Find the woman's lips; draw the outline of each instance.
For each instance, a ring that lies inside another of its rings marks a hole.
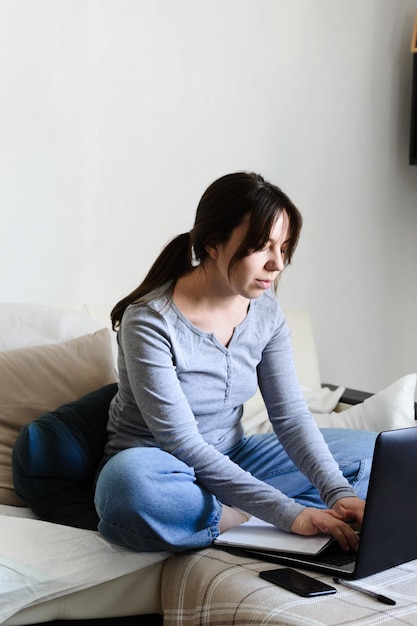
[[[257,283],[264,289],[268,289],[271,286],[272,282],[271,280],[265,280],[257,279]]]

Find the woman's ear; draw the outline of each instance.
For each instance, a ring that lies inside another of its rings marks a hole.
[[[210,242],[205,245],[205,249],[207,253],[207,254],[211,259],[216,260],[218,256],[218,247],[217,243],[213,242]]]

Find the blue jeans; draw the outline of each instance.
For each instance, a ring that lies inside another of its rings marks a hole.
[[[219,533],[219,522],[222,510],[222,504],[197,482],[193,469],[172,455],[157,448],[137,447],[124,450],[109,458],[99,473],[96,487],[95,502],[100,521],[98,527],[101,534],[110,541],[138,551],[169,551],[173,552],[208,547]],[[304,505],[326,508],[317,491],[287,456],[274,433],[249,436],[227,453],[231,459],[253,475]],[[366,497],[376,433],[349,429],[321,429],[333,455],[345,476],[361,498]]]

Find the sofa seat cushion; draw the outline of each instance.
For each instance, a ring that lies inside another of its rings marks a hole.
[[[13,476],[15,491],[41,519],[72,526],[96,530],[98,521],[93,499],[94,480],[97,468],[102,458],[106,439],[106,429],[109,405],[117,390],[117,383],[112,383],[92,392],[71,403],[65,404],[54,410],[25,425],[21,430],[13,448],[12,459]]]

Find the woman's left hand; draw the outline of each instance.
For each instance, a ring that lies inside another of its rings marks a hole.
[[[365,505],[365,501],[358,497],[347,497],[339,499],[332,507],[332,510],[339,514],[345,522],[353,522],[355,521],[362,525],[363,518]]]

